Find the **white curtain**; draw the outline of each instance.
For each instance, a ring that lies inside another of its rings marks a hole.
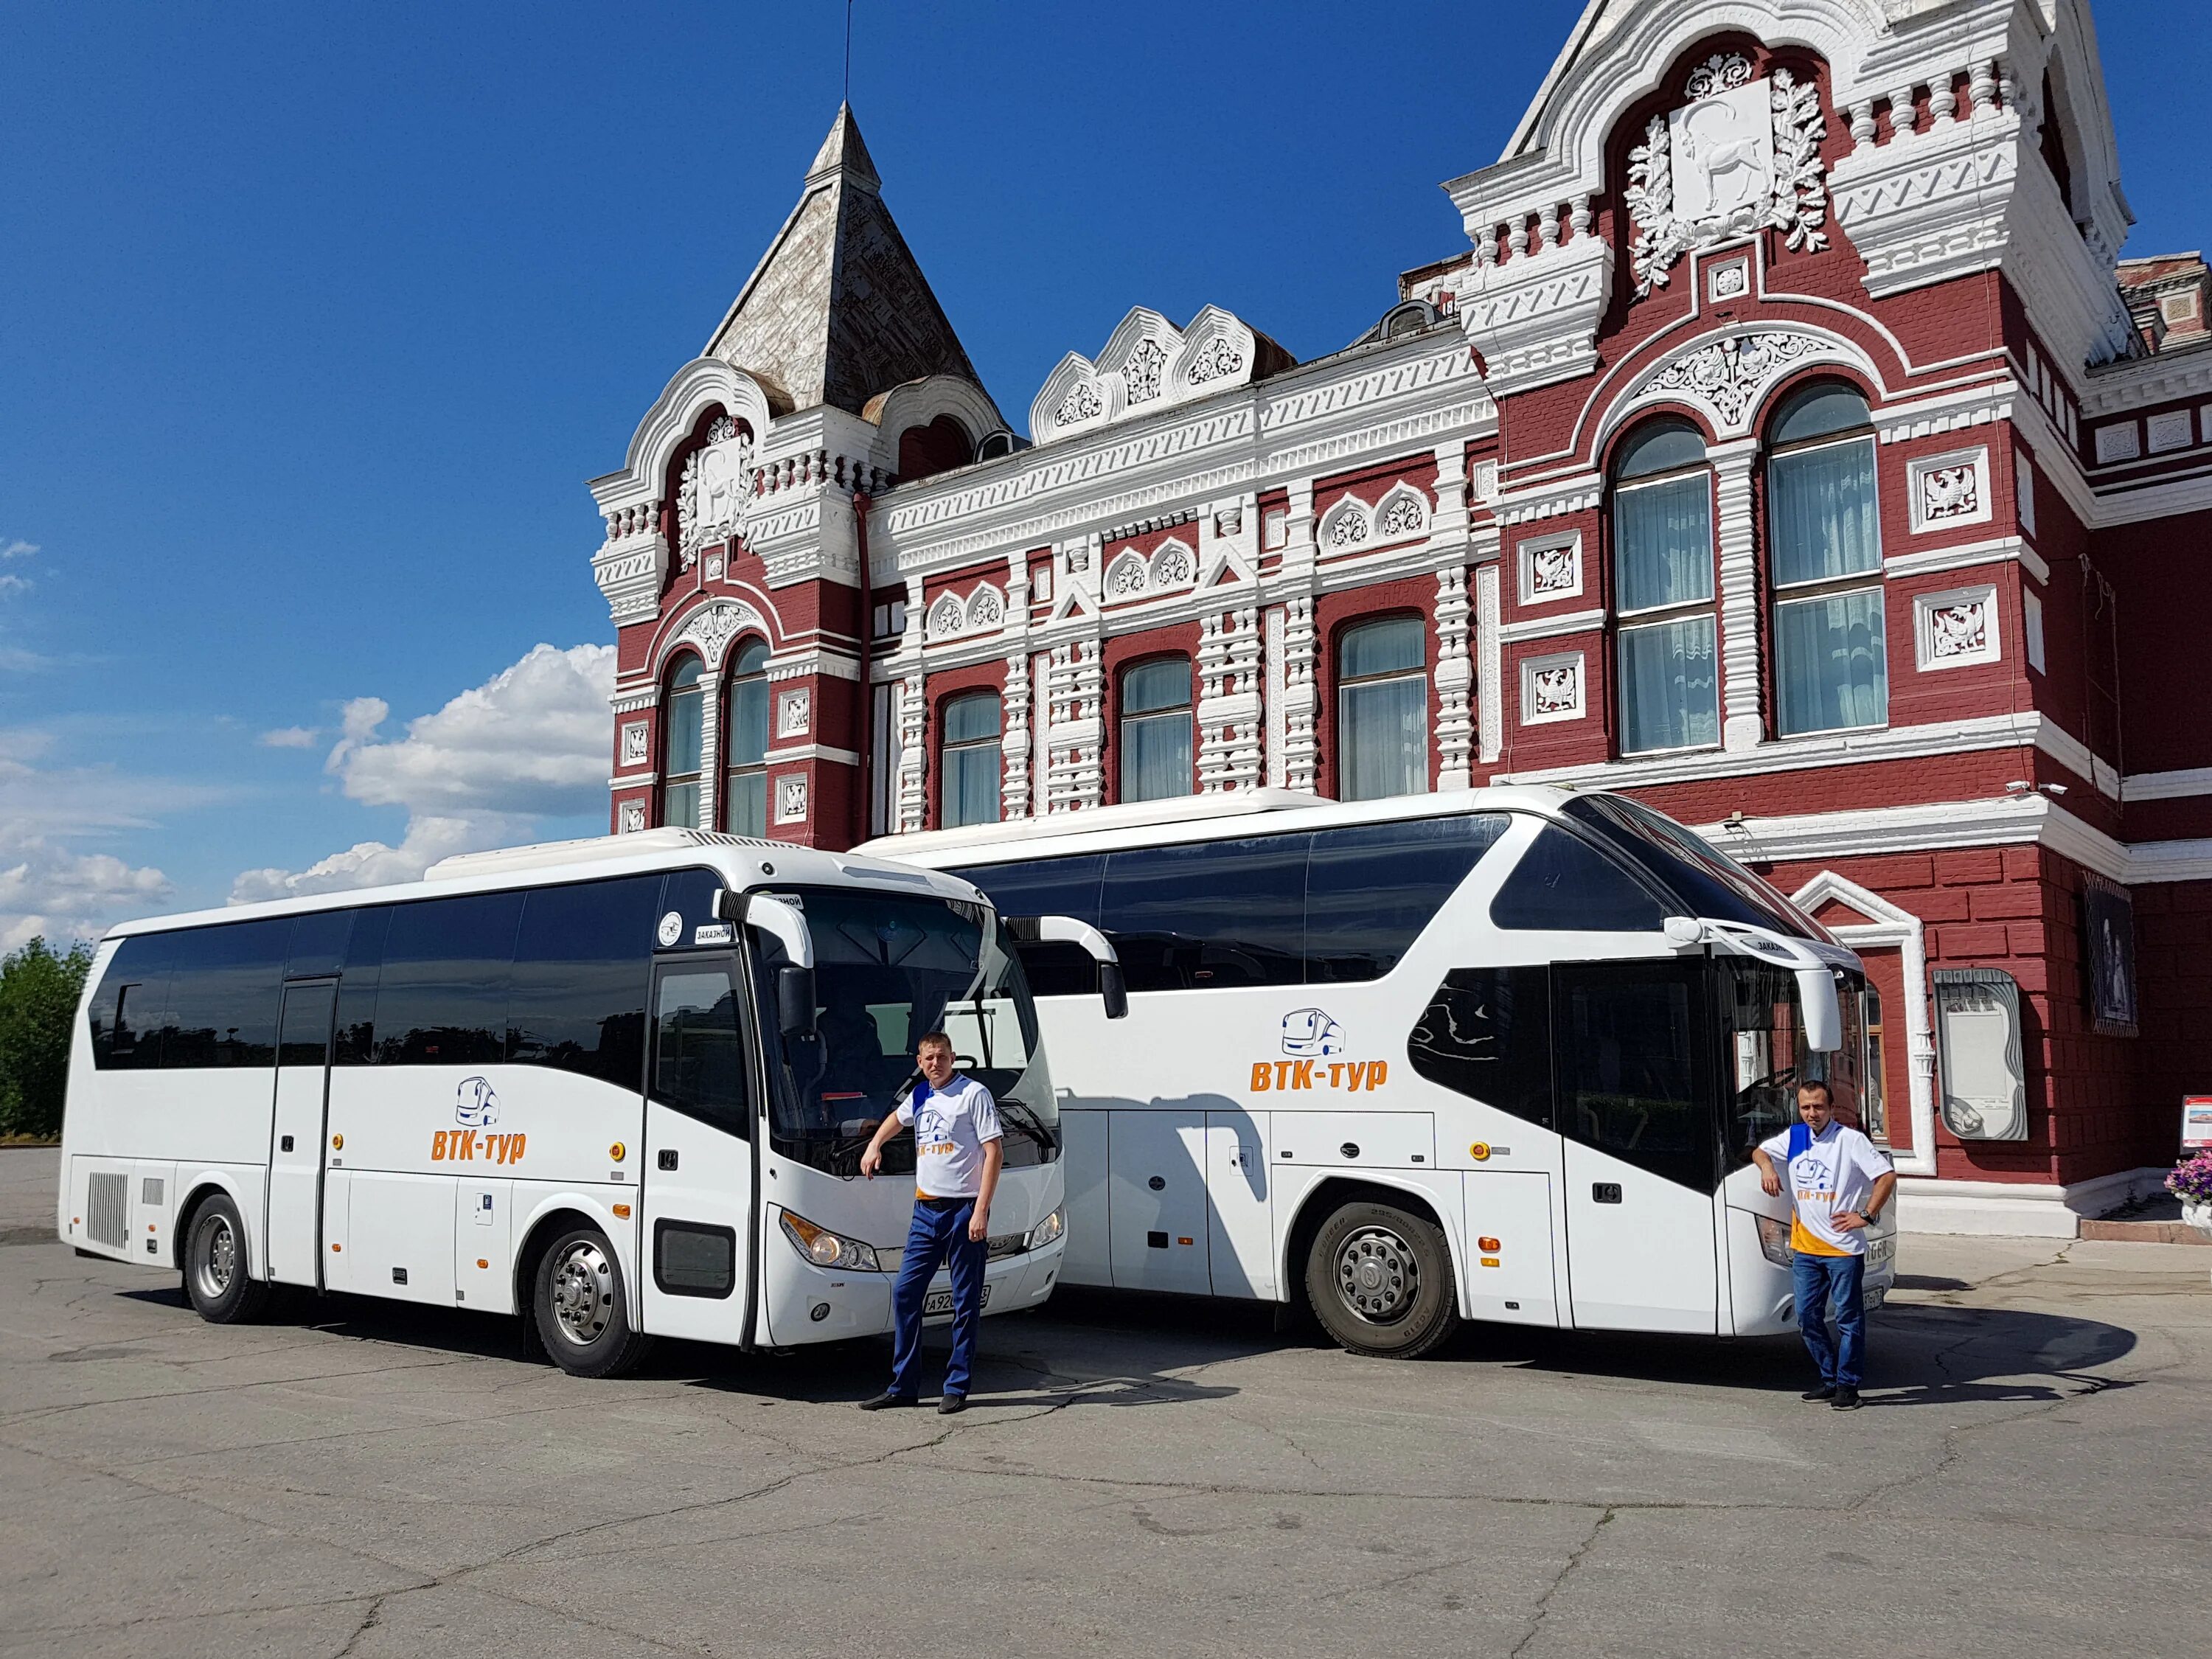
[[[1668,623],[1623,629],[1620,636],[1623,753],[1689,747],[1718,742],[1717,683],[1714,619],[1708,614]]]
[[[1620,489],[1614,495],[1613,510],[1620,609],[1626,612],[1710,599],[1713,592],[1710,476],[1702,471],[1654,484]]]
[[[1194,793],[1192,715],[1187,708],[1121,720],[1120,799],[1129,802],[1185,796]]]
[[[1875,491],[1875,453],[1871,438],[1780,455],[1769,464],[1768,520],[1775,583],[1780,586],[1831,580],[1876,569],[1881,560]]]
[[[1337,770],[1338,798],[1347,802],[1427,792],[1425,675],[1416,675],[1346,685],[1340,689],[1338,727],[1340,751]]]
[[[1778,702],[1782,735],[1884,724],[1887,719],[1887,683],[1882,596],[1880,589],[1869,589],[1778,605],[1776,612]]]

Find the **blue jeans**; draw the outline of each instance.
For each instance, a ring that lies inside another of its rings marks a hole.
[[[928,1286],[940,1263],[950,1258],[953,1310],[952,1346],[944,1384],[945,1395],[964,1396],[969,1389],[981,1305],[988,1243],[969,1240],[966,1233],[975,1205],[972,1200],[939,1209],[918,1201],[915,1206],[901,1272],[893,1290],[894,1364],[890,1392],[911,1398],[918,1395],[923,1310]]]
[[[1801,1333],[1826,1386],[1856,1390],[1862,1379],[1864,1344],[1864,1318],[1862,1290],[1865,1258],[1862,1255],[1829,1256],[1800,1251],[1793,1254],[1794,1292]],[[1832,1340],[1827,1326],[1832,1316],[1838,1340]]]

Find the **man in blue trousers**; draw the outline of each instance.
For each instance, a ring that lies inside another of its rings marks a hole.
[[[982,1085],[955,1072],[951,1041],[941,1031],[921,1037],[915,1055],[923,1079],[876,1131],[860,1161],[861,1173],[872,1180],[881,1168],[883,1146],[906,1126],[916,1133],[916,1200],[900,1274],[893,1291],[894,1366],[890,1384],[883,1393],[860,1403],[866,1411],[917,1404],[922,1317],[928,1285],[939,1264],[949,1257],[953,1308],[952,1346],[938,1411],[954,1413],[966,1408],[982,1302],[990,1207],[1002,1165],[1002,1130],[994,1099]]]
[[[1859,1407],[1864,1342],[1863,1285],[1868,1231],[1893,1195],[1898,1177],[1866,1135],[1835,1120],[1829,1085],[1816,1080],[1801,1084],[1796,1095],[1801,1122],[1761,1143],[1753,1153],[1766,1194],[1780,1196],[1784,1183],[1772,1160],[1784,1158],[1794,1208],[1790,1239],[1793,1254],[1794,1290],[1802,1335],[1820,1373],[1820,1382],[1802,1395],[1808,1401],[1827,1401],[1837,1410]],[[1826,1327],[1832,1315],[1837,1328],[1832,1340]]]

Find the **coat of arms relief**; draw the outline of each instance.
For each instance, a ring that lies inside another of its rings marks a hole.
[[[1644,143],[1631,151],[1625,199],[1636,229],[1630,252],[1638,298],[1669,282],[1669,270],[1684,252],[1749,234],[1763,227],[1784,231],[1790,249],[1823,249],[1827,202],[1820,146],[1826,131],[1816,85],[1778,65],[1761,81],[1740,53],[1715,54],[1691,71],[1685,83],[1686,105],[1648,122]]]
[[[681,568],[690,569],[702,547],[734,539],[744,532],[753,497],[751,438],[726,416],[718,417],[708,428],[705,444],[687,459],[678,484],[678,512]]]

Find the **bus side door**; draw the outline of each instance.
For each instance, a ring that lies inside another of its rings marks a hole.
[[[1646,959],[1559,965],[1553,972],[1553,1030],[1558,1121],[1563,1133],[1569,1290],[1575,1327],[1712,1334],[1717,1330],[1718,1286],[1712,1215],[1717,1139],[1709,1103],[1714,1085],[1705,964],[1701,961]]]
[[[659,961],[653,967],[644,1139],[640,1294],[643,1330],[660,1334],[733,1344],[744,1337],[754,1181],[754,1108],[743,981],[735,957],[718,954]]]
[[[289,981],[283,988],[276,1066],[265,1221],[267,1276],[276,1282],[319,1287],[322,1281],[322,1219],[327,1107],[337,980]]]

